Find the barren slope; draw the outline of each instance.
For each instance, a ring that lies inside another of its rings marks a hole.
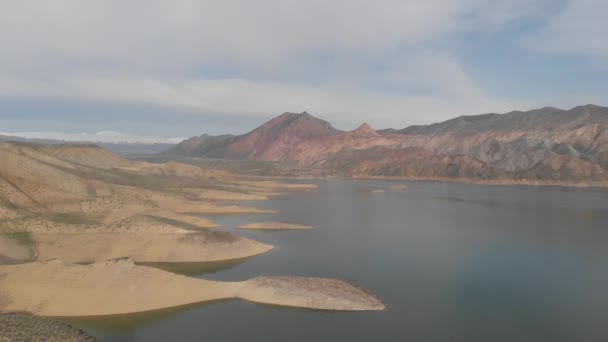
[[[207,262],[244,258],[267,251],[272,247],[227,233],[204,231],[216,227],[212,222],[188,213],[210,213],[269,212],[253,208],[242,207],[229,201],[264,198],[248,190],[241,189],[236,177],[220,171],[206,170],[190,165],[176,163],[154,164],[125,160],[94,145],[41,145],[26,143],[0,143],[0,156],[3,161],[0,167],[0,255],[11,260],[22,259],[27,251],[6,237],[12,234],[21,234],[31,240],[29,247],[35,247],[41,260],[56,258],[72,262],[91,262],[120,257],[131,257],[140,262]],[[252,190],[263,191],[265,187],[248,185]],[[192,234],[193,229],[200,233]]]

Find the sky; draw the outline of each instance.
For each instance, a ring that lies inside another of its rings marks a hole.
[[[52,1],[8,0],[0,3],[0,134],[78,140],[85,136],[106,141],[122,140],[169,141],[202,134],[245,133],[280,113],[305,111],[331,122],[338,129],[352,129],[366,121],[376,129],[433,123],[462,115],[506,112],[551,106],[565,109],[584,104],[607,105],[608,83],[608,1],[602,0],[239,0],[56,0]]]

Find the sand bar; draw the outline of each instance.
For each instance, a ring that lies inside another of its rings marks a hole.
[[[305,225],[284,223],[278,222],[263,222],[259,223],[255,223],[243,225],[234,228],[240,229],[249,230],[295,230],[312,229],[316,227]]]
[[[241,299],[264,304],[327,310],[360,311],[381,310],[385,308],[381,302],[367,293],[339,280],[295,277],[261,277],[241,282],[218,282],[187,277],[150,267],[138,266],[128,260],[115,260],[88,265],[77,265],[55,260],[47,262],[38,262],[18,265],[0,266],[0,311],[20,311],[42,316],[68,317],[110,315],[143,312],[226,299]]]
[[[404,184],[394,184],[389,187],[391,191],[392,190],[405,190],[409,189],[408,185]]]

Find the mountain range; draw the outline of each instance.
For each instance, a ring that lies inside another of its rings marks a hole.
[[[594,105],[585,105],[566,110],[549,107],[525,112],[517,111],[504,114],[488,114],[459,117],[439,123],[395,129],[374,130],[366,123],[349,132],[334,128],[330,123],[306,113],[284,113],[246,134],[211,136],[206,134],[188,139],[166,151],[163,155],[169,158],[193,157],[284,162],[296,164],[318,175],[335,175],[353,177],[390,177],[437,180],[467,180],[483,182],[508,182],[559,184],[605,184],[608,180],[608,108]]]
[[[159,143],[143,142],[109,142],[87,141],[69,141],[53,139],[26,138],[8,135],[0,135],[0,141],[17,142],[25,142],[52,145],[60,145],[73,143],[88,144],[94,144],[104,148],[112,152],[124,155],[144,155],[157,154],[177,145],[172,143],[165,143],[157,142]]]

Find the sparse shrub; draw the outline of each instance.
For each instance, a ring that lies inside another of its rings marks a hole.
[[[6,233],[5,236],[20,243],[24,245],[28,245],[28,246],[33,244],[33,240],[30,232],[13,232],[9,233]]]

